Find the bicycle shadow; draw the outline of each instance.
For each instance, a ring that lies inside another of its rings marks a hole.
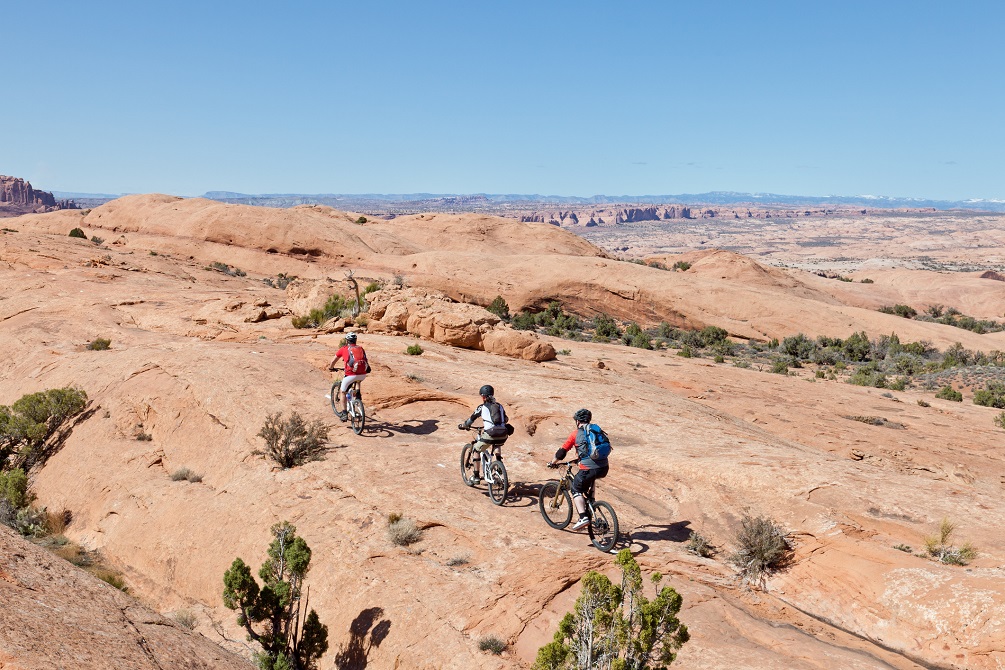
[[[369,417],[364,427],[363,435],[371,434],[372,437],[389,438],[397,434],[406,435],[430,435],[439,429],[439,420],[435,419],[419,420],[409,420],[403,423],[399,424],[376,420],[375,417]]]
[[[506,499],[504,504],[509,507],[532,507],[537,504],[543,483],[535,482],[528,482],[519,481],[515,482],[510,482]]]
[[[630,533],[622,533],[622,537],[629,541],[622,548],[630,548],[637,545],[641,548],[632,551],[636,555],[645,553],[649,550],[651,542],[663,542],[668,541],[678,543],[687,542],[692,531],[689,527],[690,523],[688,519],[665,525],[649,524],[638,528]]]

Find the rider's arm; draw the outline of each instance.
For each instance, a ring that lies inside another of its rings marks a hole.
[[[554,460],[550,463],[553,465],[559,461],[562,461],[566,456],[569,450],[574,448],[577,431],[573,431],[572,433],[563,444],[556,452]]]
[[[481,416],[482,405],[479,405],[468,419],[462,424],[466,430],[470,427],[475,420]]]
[[[329,365],[329,369],[334,369],[337,361],[340,359],[344,359],[347,358],[347,346],[342,346],[344,347],[339,348],[334,357]]]

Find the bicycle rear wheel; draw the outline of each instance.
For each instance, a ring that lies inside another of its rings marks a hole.
[[[590,539],[594,546],[605,553],[611,551],[617,542],[619,535],[618,521],[615,513],[611,505],[603,501],[593,503],[593,513],[591,521],[588,527]]]
[[[506,498],[508,487],[508,476],[504,464],[500,461],[492,461],[489,466],[488,472],[489,476],[488,485],[488,490],[489,496],[493,503],[497,505],[502,505]]]
[[[329,395],[330,405],[333,412],[337,415],[338,413],[336,397],[340,389],[341,380],[335,380],[332,384]]]
[[[539,496],[539,508],[543,518],[550,527],[557,529],[565,529],[569,524],[572,517],[572,500],[568,489],[563,488],[559,494],[560,481],[549,481],[542,486]]]
[[[480,467],[480,459],[473,451],[471,443],[464,445],[461,452],[460,461],[460,466],[462,479],[465,484],[470,487],[474,486],[473,479],[478,472]]]
[[[351,425],[353,432],[358,435],[362,433],[365,423],[365,409],[362,401],[359,397],[355,397],[350,401],[353,409],[350,415]]]

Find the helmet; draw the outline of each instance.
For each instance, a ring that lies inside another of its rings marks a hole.
[[[579,423],[589,423],[592,418],[592,414],[589,410],[584,408],[576,411],[573,416],[574,420]]]
[[[345,337],[347,343],[352,344],[356,343],[357,339],[357,334],[354,332],[348,332]]]
[[[494,388],[490,385],[483,385],[479,391],[479,395],[488,397],[490,396],[494,396]]]

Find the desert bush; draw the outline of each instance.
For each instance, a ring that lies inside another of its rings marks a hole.
[[[739,359],[734,361],[734,367],[747,369],[751,366],[749,361]]]
[[[478,645],[479,650],[490,652],[496,655],[500,654],[505,650],[507,646],[506,642],[494,635],[490,635],[480,639]]]
[[[602,313],[594,317],[593,324],[595,338],[600,339],[609,339],[621,336],[621,331],[615,320],[606,314]]]
[[[892,390],[899,391],[903,391],[908,387],[909,377],[901,376],[896,379],[888,384],[888,388]]]
[[[359,216],[355,222],[356,224],[360,224],[361,225],[367,223],[367,218],[364,216]]]
[[[922,407],[929,407],[932,405],[926,401],[922,399],[917,399],[917,404]]]
[[[325,455],[329,426],[319,420],[308,423],[294,410],[288,420],[283,421],[281,413],[270,414],[258,435],[265,441],[266,447],[263,453],[285,469],[291,468],[312,461],[319,460]]]
[[[423,351],[422,347],[418,344],[413,344],[406,347],[405,354],[413,356],[422,355]]]
[[[899,545],[894,545],[894,549],[907,553],[912,553],[912,547],[908,545],[904,544],[897,544]]]
[[[186,467],[187,468],[181,468],[172,473],[171,478],[172,481],[180,481],[185,480],[191,483],[198,483],[202,481],[202,476],[198,474]]]
[[[1005,429],[1005,410],[994,417],[993,418],[993,424],[997,427]]]
[[[692,264],[685,261],[676,261],[671,267],[672,270],[677,271],[686,271],[690,269]]]
[[[993,407],[999,409],[1005,409],[1005,384],[996,381],[987,383],[985,387],[974,392],[973,400],[974,404],[984,406]]]
[[[0,470],[0,501],[4,502],[15,511],[28,506],[34,501],[34,495],[30,491],[28,479],[24,471],[19,467],[5,472]]]
[[[448,560],[446,564],[447,566],[454,567],[468,564],[471,560],[466,556],[456,556]]]
[[[714,548],[708,540],[701,534],[695,531],[691,531],[689,535],[687,543],[685,545],[685,549],[689,552],[704,558],[711,557],[714,553]]]
[[[218,261],[214,261],[205,269],[214,270],[232,276],[244,277],[247,273],[240,269]]]
[[[855,362],[864,361],[868,359],[871,351],[871,345],[867,334],[863,331],[858,333],[854,333],[843,341],[843,347],[845,355],[848,360]]]
[[[866,386],[878,388],[886,388],[887,384],[886,376],[874,361],[858,367],[848,380],[848,383],[861,386]]]
[[[690,639],[688,629],[677,617],[684,599],[670,586],[662,584],[664,575],[653,573],[651,580],[655,588],[655,596],[651,601],[643,595],[643,580],[640,568],[628,548],[618,554],[616,561],[622,572],[620,588],[603,574],[591,570],[582,579],[582,591],[572,610],[561,620],[553,641],[539,649],[532,670],[615,668],[631,669],[664,668],[675,660],[677,651]]]
[[[278,273],[275,279],[268,277],[262,279],[263,283],[271,287],[285,290],[290,283],[298,277],[294,276],[290,276],[285,273]]]
[[[953,541],[956,525],[947,518],[943,518],[937,535],[925,537],[925,547],[927,555],[943,563],[955,565],[965,565],[978,556],[976,549],[968,540],[960,547],[956,547]]]
[[[897,304],[893,306],[886,306],[880,307],[878,311],[885,313],[897,315],[908,319],[912,319],[918,314],[917,310],[907,305],[901,304]]]
[[[392,284],[399,288],[403,287],[405,284],[405,279],[403,275],[397,273],[392,275]]]
[[[495,299],[485,308],[492,313],[504,320],[509,320],[510,318],[509,307],[504,298],[497,295]]]
[[[238,624],[242,626],[250,639],[260,644],[263,651],[258,657],[259,667],[269,670],[288,670],[292,668],[315,669],[318,660],[328,649],[328,630],[313,609],[307,612],[307,602],[302,603],[302,589],[310,564],[312,552],[306,542],[296,534],[296,527],[286,521],[273,525],[271,531],[274,538],[268,549],[268,557],[258,573],[264,584],[260,588],[248,566],[241,558],[236,558],[224,576],[223,602],[227,608],[238,611]]]
[[[511,325],[514,329],[523,330],[531,330],[535,329],[537,325],[534,314],[527,311],[524,311],[511,317]]]
[[[66,421],[83,410],[87,401],[87,394],[82,390],[71,386],[24,395],[10,406],[0,406],[0,468],[5,467],[12,458],[14,467],[23,467],[27,470],[44,456],[42,447],[50,437],[54,436]]]
[[[556,354],[565,356],[570,355],[572,353],[570,349],[562,349],[557,351],[556,350]]]
[[[762,580],[770,571],[784,566],[791,554],[791,548],[781,527],[770,518],[745,514],[741,520],[741,527],[735,537],[737,549],[730,557],[730,562],[738,568],[741,578],[748,583]]]
[[[106,338],[101,338],[99,337],[90,342],[87,347],[88,350],[94,350],[96,351],[107,350],[110,348],[111,340]]]
[[[315,328],[320,326],[328,320],[339,316],[347,311],[351,311],[355,304],[355,299],[346,298],[338,294],[331,295],[322,308],[310,310],[309,314],[292,318],[292,325],[296,328]]]
[[[962,393],[953,389],[950,385],[945,386],[936,394],[936,398],[958,402],[962,402],[963,398]]]
[[[788,365],[788,361],[784,358],[780,358],[774,360],[772,364],[771,372],[777,374],[787,375],[789,371]]]
[[[389,515],[389,522],[387,531],[389,540],[395,545],[405,547],[415,543],[422,539],[422,531],[412,519],[403,517],[399,514],[395,515]]]
[[[90,241],[96,245],[101,245],[104,241],[104,239],[96,236],[91,236]]]
[[[83,230],[78,227],[72,229],[69,233],[69,237],[85,239],[86,241],[87,237]]]
[[[685,343],[677,353],[678,356],[686,358],[691,358],[697,356],[694,350],[690,345]]]
[[[371,282],[364,288],[363,293],[364,296],[377,291],[381,289],[381,285],[377,282]]]
[[[721,355],[720,354],[716,354],[712,360],[716,363],[723,363],[725,362],[725,358]]]
[[[860,280],[860,283],[867,284],[871,284],[875,281],[869,278],[864,278]]]
[[[176,623],[188,630],[194,630],[197,623],[196,615],[191,611],[186,609],[182,609],[175,612],[172,617]]]

